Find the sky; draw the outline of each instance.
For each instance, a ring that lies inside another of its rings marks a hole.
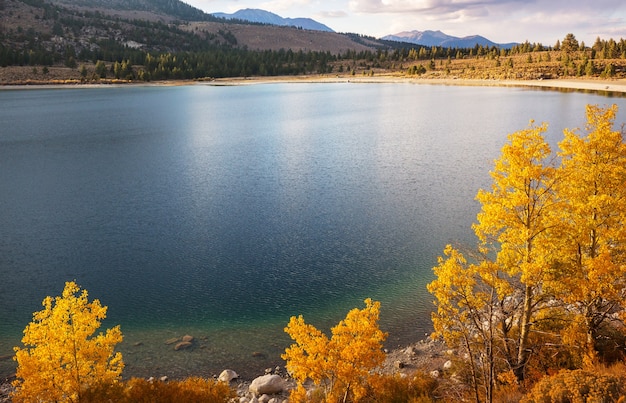
[[[604,40],[626,38],[626,1],[622,0],[324,0],[182,0],[208,13],[223,12],[232,13],[240,9],[255,8],[266,10],[284,17],[308,17],[324,24],[337,32],[347,32],[379,37],[404,31],[439,30],[449,35],[461,37],[472,35],[481,35],[497,43],[520,42],[528,41],[545,45],[553,45],[568,33],[573,33],[578,41],[583,41],[590,47],[598,36]]]

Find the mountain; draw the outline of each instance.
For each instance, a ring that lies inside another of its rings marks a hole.
[[[237,19],[225,20],[203,12],[178,0],[0,0],[0,68],[8,66],[51,66],[63,63],[68,67],[76,67],[81,64],[101,60],[108,63],[131,59],[132,64],[142,64],[146,53],[157,54],[172,54],[182,52],[198,53],[215,55],[220,52],[235,55],[243,54],[248,50],[262,50],[302,52],[329,52],[334,55],[350,51],[363,52],[392,47],[385,42],[355,34],[346,34],[248,22]],[[216,64],[224,64],[223,57]]]
[[[500,44],[493,42],[482,36],[478,35],[467,36],[462,38],[448,35],[438,30],[434,31],[429,30],[423,31],[406,31],[391,35],[384,36],[380,39],[417,44],[425,46],[437,46],[451,48],[471,48],[478,44],[484,47],[489,47],[494,46],[509,49],[517,44],[511,43]]]
[[[234,19],[257,23],[284,26],[289,26],[302,28],[308,30],[330,32],[334,32],[331,28],[312,19],[308,18],[284,18],[276,14],[260,9],[251,9],[242,9],[232,14],[222,13],[213,13],[212,15],[215,17],[227,19]]]

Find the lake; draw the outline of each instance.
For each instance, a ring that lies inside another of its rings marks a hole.
[[[293,314],[326,331],[369,296],[382,302],[381,327],[390,334],[386,346],[392,349],[423,338],[431,331],[430,314],[432,299],[424,286],[433,279],[431,268],[447,243],[475,243],[471,227],[479,207],[474,198],[479,188],[490,186],[489,171],[509,133],[525,128],[531,120],[551,123],[547,138],[556,147],[564,127],[584,127],[586,104],[619,104],[618,126],[626,120],[626,99],[582,93],[512,88],[399,84],[305,83],[240,86],[140,86],[0,91],[0,356],[10,355],[46,295],[60,295],[66,281],[74,280],[110,309],[103,328],[120,324],[125,338],[120,347],[127,365],[124,376],[211,376],[228,367],[246,376],[260,375],[265,368],[283,364],[279,356],[290,342],[283,329]],[[197,338],[192,350],[176,351],[164,341],[187,334]],[[14,372],[14,362],[0,359],[0,379]]]

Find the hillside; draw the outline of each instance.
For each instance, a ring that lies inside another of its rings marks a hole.
[[[601,41],[583,49],[576,43],[560,50],[526,42],[509,48],[476,44],[465,48],[421,45],[388,40],[381,40],[356,34],[342,34],[216,18],[176,0],[5,0],[0,5],[0,83],[50,83],[69,80],[73,82],[140,81],[183,79],[209,79],[233,77],[330,74],[338,76],[356,76],[389,75],[427,78],[512,79],[548,79],[574,77],[597,78],[621,78],[626,76],[626,41]],[[435,32],[432,36],[446,41],[446,34]]]
[[[61,79],[95,80],[110,77],[141,80],[260,75],[302,74],[328,71],[327,63],[341,52],[371,52],[387,46],[384,42],[360,36],[307,30],[291,27],[283,27],[216,18],[176,0],[135,0],[127,2],[115,0],[6,0],[0,6],[0,67],[12,67],[10,72],[0,70],[0,82],[20,82],[27,80],[42,82]],[[195,60],[185,60],[185,66],[176,66],[175,60],[182,60],[180,53]],[[299,52],[297,58],[279,51]],[[61,65],[73,70],[61,74]],[[125,66],[116,69],[115,63]]]
[[[180,27],[187,32],[198,32],[211,35],[218,35],[226,30],[233,38],[233,44],[252,50],[271,50],[290,49],[294,51],[308,51],[329,52],[333,54],[343,53],[349,50],[362,51],[370,51],[383,46],[379,42],[362,37],[358,43],[349,35],[327,32],[297,29],[293,27],[268,25],[248,24],[227,24],[223,22],[191,22]]]
[[[279,27],[257,24],[243,24],[239,21],[230,21],[212,16],[179,1],[161,0],[45,0],[4,0],[1,9],[0,39],[2,47],[13,51],[34,50],[47,50],[54,53],[65,53],[65,48],[72,48],[77,56],[83,51],[92,51],[104,48],[127,47],[158,52],[203,51],[214,45],[223,45],[236,48],[261,49],[277,49],[334,51],[373,49],[381,43],[366,44],[355,42],[350,36],[328,32],[313,32],[292,27]]]
[[[83,10],[98,10],[103,13],[113,15],[117,14],[121,16],[128,17],[128,12],[135,13],[142,13],[147,16],[151,14],[165,19],[200,20],[213,19],[211,15],[206,14],[201,10],[180,1],[162,0],[46,0],[51,4],[72,9]]]

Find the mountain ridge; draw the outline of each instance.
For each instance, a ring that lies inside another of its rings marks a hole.
[[[245,8],[247,9],[241,9],[231,14],[224,13],[220,12],[216,13],[211,13],[212,16],[219,18],[230,19],[234,19],[256,23],[267,24],[282,26],[288,26],[317,31],[328,32],[336,32],[329,27],[310,18],[286,18],[265,10],[259,9]]]
[[[496,43],[480,35],[473,35],[462,37],[457,37],[446,34],[439,30],[434,31],[432,30],[421,31],[417,30],[411,30],[385,36],[379,39],[393,41],[410,43],[425,46],[437,46],[449,48],[472,48],[478,44],[484,47],[490,47],[494,46],[502,48],[509,49],[519,43]]]

